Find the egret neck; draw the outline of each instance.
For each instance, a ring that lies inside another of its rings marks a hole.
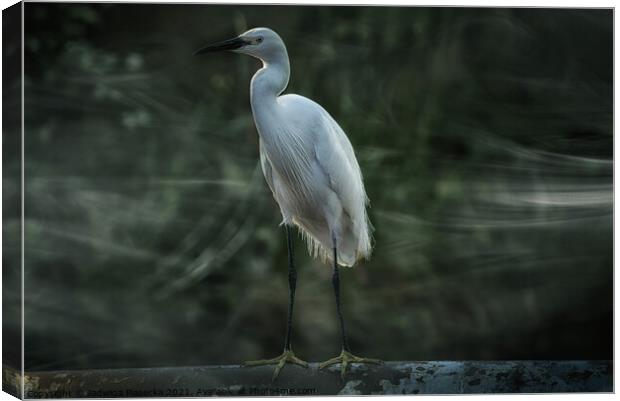
[[[265,59],[261,59],[263,66],[252,78],[250,91],[251,105],[255,119],[260,115],[275,106],[275,102],[280,94],[284,91],[288,84],[290,73],[289,59],[285,47],[280,50],[271,57],[265,57]]]

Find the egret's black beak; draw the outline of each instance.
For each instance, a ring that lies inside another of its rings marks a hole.
[[[229,50],[234,50],[239,48],[247,44],[248,44],[245,40],[239,37],[236,37],[231,39],[219,42],[206,46],[195,51],[193,55],[199,55],[201,54],[215,52]]]

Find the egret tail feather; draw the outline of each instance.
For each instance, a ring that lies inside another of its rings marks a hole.
[[[367,226],[357,230],[353,227],[346,227],[341,237],[338,242],[338,265],[345,267],[352,267],[359,259],[369,259],[371,251],[370,235]],[[295,218],[294,223],[299,229],[311,255],[330,265],[333,261],[332,251],[333,253],[331,234],[324,224],[312,224],[312,222]]]

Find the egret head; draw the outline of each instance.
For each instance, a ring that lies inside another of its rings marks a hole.
[[[227,50],[233,52],[247,54],[267,62],[273,61],[283,56],[287,56],[284,43],[278,34],[268,28],[254,28],[234,38],[206,46],[194,52],[195,55]]]

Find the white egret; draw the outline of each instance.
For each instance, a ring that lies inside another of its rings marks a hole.
[[[267,28],[254,28],[236,37],[201,48],[194,53],[201,54],[225,50],[250,55],[262,61],[263,65],[251,79],[250,99],[254,120],[260,139],[260,158],[264,176],[280,209],[286,231],[289,257],[289,307],[284,352],[274,359],[246,362],[246,366],[275,364],[274,380],[287,362],[307,367],[307,363],[296,357],[292,350],[290,341],[296,280],[296,272],[293,261],[293,246],[290,226],[297,226],[306,240],[311,254],[331,262],[333,266],[332,280],[341,332],[342,350],[340,355],[319,365],[321,369],[340,362],[342,378],[349,363],[381,363],[375,359],[357,357],[349,351],[340,301],[339,266],[352,266],[361,258],[368,258],[371,252],[371,229],[366,210],[368,200],[363,184],[362,175],[351,144],[345,133],[323,107],[309,99],[295,94],[281,95],[289,82],[290,68],[286,47],[279,35]]]

